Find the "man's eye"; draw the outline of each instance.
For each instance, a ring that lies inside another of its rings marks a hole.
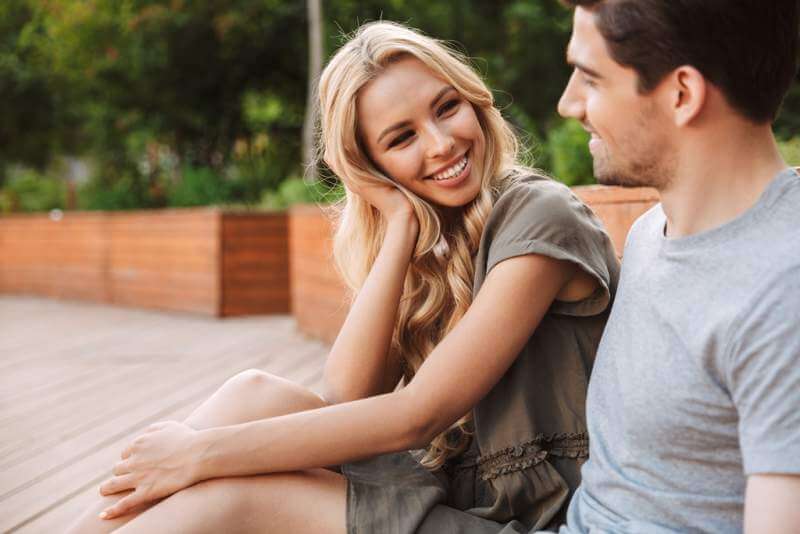
[[[406,131],[393,139],[389,144],[389,149],[402,143],[414,135],[412,131]]]
[[[596,82],[594,79],[584,76],[583,77],[583,84],[588,87],[596,87]]]
[[[460,101],[457,99],[453,99],[446,102],[439,108],[438,112],[438,116],[441,116],[455,108],[459,105]]]

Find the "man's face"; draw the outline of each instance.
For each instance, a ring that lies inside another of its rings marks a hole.
[[[567,52],[567,60],[575,69],[557,106],[562,117],[578,119],[592,136],[588,146],[593,158],[595,176],[600,183],[608,185],[666,187],[674,171],[675,161],[673,146],[670,137],[671,125],[658,104],[657,89],[646,95],[640,94],[637,89],[638,77],[634,70],[618,64],[610,57],[604,39],[597,29],[592,11],[580,7],[575,10],[573,31]]]

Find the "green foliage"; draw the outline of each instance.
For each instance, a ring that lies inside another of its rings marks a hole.
[[[0,191],[0,212],[7,212],[16,211],[29,212],[48,211],[52,209],[63,209],[65,205],[66,188],[63,180],[41,175],[35,170],[26,169],[12,174],[5,185]]]
[[[112,180],[104,179],[102,175],[96,175],[88,182],[79,188],[77,197],[79,209],[90,210],[126,210],[142,208],[151,206],[147,189],[144,183],[136,174],[126,173]]]
[[[302,121],[306,63],[296,58],[305,58],[304,5],[297,2],[234,0],[5,0],[0,7],[0,79],[15,81],[8,93],[6,83],[0,84],[0,169],[9,161],[19,160],[43,165],[51,153],[65,150],[93,158],[103,176],[103,187],[90,188],[91,204],[116,205],[111,192],[131,187],[144,191],[134,199],[142,207],[161,205],[165,199],[147,196],[156,191],[164,169],[140,166],[149,144],[166,145],[179,161],[193,167],[208,167],[221,176],[229,164],[234,142],[265,132],[284,139],[299,137]],[[278,121],[248,120],[246,94],[268,93]],[[298,142],[282,142],[282,150],[295,162],[299,162]],[[256,202],[260,194],[247,181],[239,193]],[[36,144],[24,145],[26,126]],[[119,180],[120,188],[110,187]]]
[[[779,149],[785,161],[791,166],[800,167],[800,136],[795,137],[778,143]]]
[[[125,209],[195,204],[199,202],[258,204],[269,190],[278,204],[290,202],[297,182],[280,189],[283,178],[301,173],[300,137],[307,89],[307,27],[305,2],[281,0],[1,0],[0,15],[0,188],[14,162],[43,170],[54,157],[67,154],[90,160],[97,175],[80,189],[80,206],[95,209]],[[325,56],[331,55],[342,42],[342,37],[366,21],[382,19],[407,23],[466,52],[494,90],[498,106],[522,134],[526,162],[541,167],[568,183],[591,182],[591,163],[578,127],[565,125],[555,114],[556,104],[571,71],[563,57],[571,26],[571,12],[553,0],[460,0],[456,2],[431,2],[427,0],[332,0],[323,4]],[[800,133],[800,83],[794,84],[774,128],[779,139],[788,140]],[[1,202],[12,206],[10,192]]]
[[[11,163],[33,165],[41,168],[46,164],[55,147],[55,135],[61,114],[57,107],[57,99],[51,87],[52,78],[45,69],[39,68],[36,61],[36,52],[26,43],[25,34],[34,30],[32,23],[33,16],[28,0],[3,0],[0,4],[0,118],[0,187],[3,183],[5,167]]]
[[[293,177],[284,181],[276,191],[267,191],[263,194],[260,206],[267,209],[284,209],[292,205],[306,203],[329,204],[344,198],[344,190],[341,184],[332,185],[323,180],[308,182],[298,177]]]
[[[230,194],[230,185],[211,169],[206,167],[199,168],[187,167],[182,171],[180,180],[167,189],[167,196],[168,205],[178,207],[198,206],[220,204],[229,200]]]
[[[231,200],[251,204],[258,203],[263,190],[275,190],[286,177],[299,172],[300,135],[281,135],[280,132],[302,122],[302,108],[288,105],[273,94],[250,92],[245,95],[244,114],[245,122],[254,133],[250,138],[240,138],[234,144],[232,158],[227,174],[232,183]]]
[[[787,140],[800,134],[800,74],[799,72],[796,81],[789,91],[785,99],[781,110],[775,123],[774,130],[779,139]]]
[[[550,130],[547,142],[546,149],[549,156],[550,170],[557,179],[570,186],[594,183],[592,159],[588,149],[589,136],[580,123],[574,120],[565,120]]]

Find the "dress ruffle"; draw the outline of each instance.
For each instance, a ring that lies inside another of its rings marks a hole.
[[[549,435],[540,434],[531,440],[525,442],[476,459],[475,463],[478,469],[478,476],[483,480],[490,480],[506,474],[527,469],[544,461],[550,456],[575,459],[588,457],[588,435],[584,433],[561,433]]]

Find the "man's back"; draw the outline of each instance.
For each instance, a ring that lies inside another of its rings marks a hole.
[[[681,239],[664,238],[665,215],[658,205],[636,222],[626,246],[619,291],[600,349],[590,384],[587,411],[590,436],[590,459],[583,469],[583,482],[569,510],[569,533],[592,530],[620,532],[701,531],[728,532],[741,530],[747,474],[800,472],[800,335],[796,332],[800,321],[800,175],[789,169],[774,179],[753,208],[723,226]]]

